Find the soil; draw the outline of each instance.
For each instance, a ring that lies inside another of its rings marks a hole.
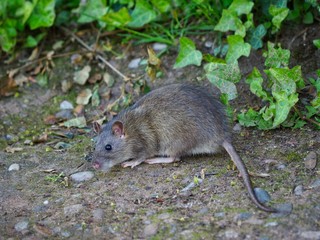
[[[233,132],[234,144],[238,152],[253,175],[269,174],[267,177],[252,176],[253,186],[262,188],[270,194],[271,200],[268,205],[292,204],[293,210],[288,214],[270,214],[257,209],[249,199],[241,179],[225,152],[212,156],[202,156],[188,157],[177,163],[152,165],[143,164],[131,169],[116,166],[109,173],[94,171],[87,157],[93,147],[91,125],[83,129],[68,129],[57,125],[44,125],[44,118],[59,111],[59,105],[64,99],[75,103],[75,97],[83,87],[74,86],[69,94],[62,93],[60,85],[63,78],[72,80],[74,69],[68,57],[54,60],[55,66],[52,70],[52,82],[46,87],[41,87],[36,84],[27,84],[19,88],[19,95],[0,99],[0,239],[177,239],[320,239],[320,184],[311,186],[320,180],[320,163],[311,168],[305,160],[310,153],[320,157],[320,134],[310,125],[297,129],[277,129],[270,131],[262,131],[237,126]],[[312,40],[320,37],[320,26],[314,25],[307,28],[303,26],[288,26],[277,38],[284,48],[289,47],[292,52],[292,65],[301,65],[305,76],[314,76],[316,70],[320,68],[320,51],[312,47]],[[203,67],[188,67],[177,70],[172,70],[177,50],[173,47],[161,58],[164,75],[149,85],[153,88],[169,83],[186,81],[196,82],[203,77]],[[119,59],[111,55],[109,61],[118,69],[127,75],[134,76],[145,74],[145,66],[133,69],[127,67],[131,59],[146,56],[146,46],[139,45],[126,49],[125,58]],[[256,100],[250,93],[247,85],[242,82],[238,85],[239,97],[232,104],[235,110],[243,109],[252,101]],[[241,71],[246,75],[256,66],[261,69],[263,65],[262,51],[255,51],[249,58],[241,59]],[[71,181],[70,174],[83,171],[91,171],[95,174],[91,180],[80,182]],[[109,70],[104,69],[114,76],[116,83],[113,88],[111,102],[119,95],[122,79]],[[35,136],[39,136],[48,133],[49,140],[31,145],[23,144]],[[88,106],[85,111],[86,116],[94,117],[98,110]],[[197,47],[201,48],[206,40],[211,40],[212,36],[196,39]],[[2,60],[0,76],[5,74],[5,70],[12,69],[15,65],[4,65]],[[10,172],[7,168],[14,163],[19,164],[20,170]],[[190,191],[181,191],[191,183],[197,183]],[[8,146],[12,148],[22,148],[12,153],[5,151]],[[68,147],[54,148],[58,142],[64,142]],[[204,79],[199,83],[212,88],[211,84]],[[89,64],[98,68],[102,65],[94,61]],[[70,43],[70,49],[77,48],[76,43]],[[120,45],[116,47],[119,52],[124,47]],[[206,173],[201,183],[201,173]]]

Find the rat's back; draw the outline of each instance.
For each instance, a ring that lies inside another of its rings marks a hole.
[[[230,136],[229,134],[228,123],[224,108],[220,101],[207,92],[204,88],[186,84],[173,84],[155,90],[144,96],[129,109],[135,115],[140,117],[143,115],[142,119],[146,122],[149,128],[155,133],[159,147],[159,155],[178,156],[203,153],[215,153],[224,140],[229,140]]]

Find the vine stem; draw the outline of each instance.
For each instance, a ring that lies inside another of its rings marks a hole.
[[[123,74],[105,59],[102,55],[103,54],[99,52],[94,49],[85,43],[82,39],[77,36],[72,32],[66,28],[62,27],[60,27],[61,29],[69,35],[73,37],[76,41],[84,47],[91,52],[96,54],[96,58],[103,62],[105,64],[121,77],[126,81],[129,81],[127,80],[131,79]]]
[[[320,127],[320,123],[316,121],[315,121],[312,119],[310,119],[302,115],[300,111],[298,110],[296,106],[293,107],[295,111],[299,116],[302,120],[304,120],[309,121],[309,122],[314,124],[318,126],[319,127]]]

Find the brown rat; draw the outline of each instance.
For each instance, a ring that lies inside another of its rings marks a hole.
[[[268,212],[275,212],[275,209],[262,205],[258,200],[253,190],[248,172],[243,162],[232,145],[228,121],[223,105],[203,88],[184,84],[173,84],[152,91],[140,99],[132,106],[127,109],[122,111],[102,128],[99,124],[95,124],[95,129],[99,134],[93,156],[93,165],[95,169],[107,170],[113,166],[120,163],[125,167],[129,166],[133,167],[143,162],[154,163],[172,162],[180,159],[180,157],[198,154],[212,154],[217,152],[222,146],[228,152],[243,178],[246,187],[249,193],[251,200],[261,209]]]

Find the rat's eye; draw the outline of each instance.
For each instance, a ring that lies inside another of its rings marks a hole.
[[[112,150],[112,146],[110,144],[106,144],[108,145],[105,145],[105,150],[110,151]]]

